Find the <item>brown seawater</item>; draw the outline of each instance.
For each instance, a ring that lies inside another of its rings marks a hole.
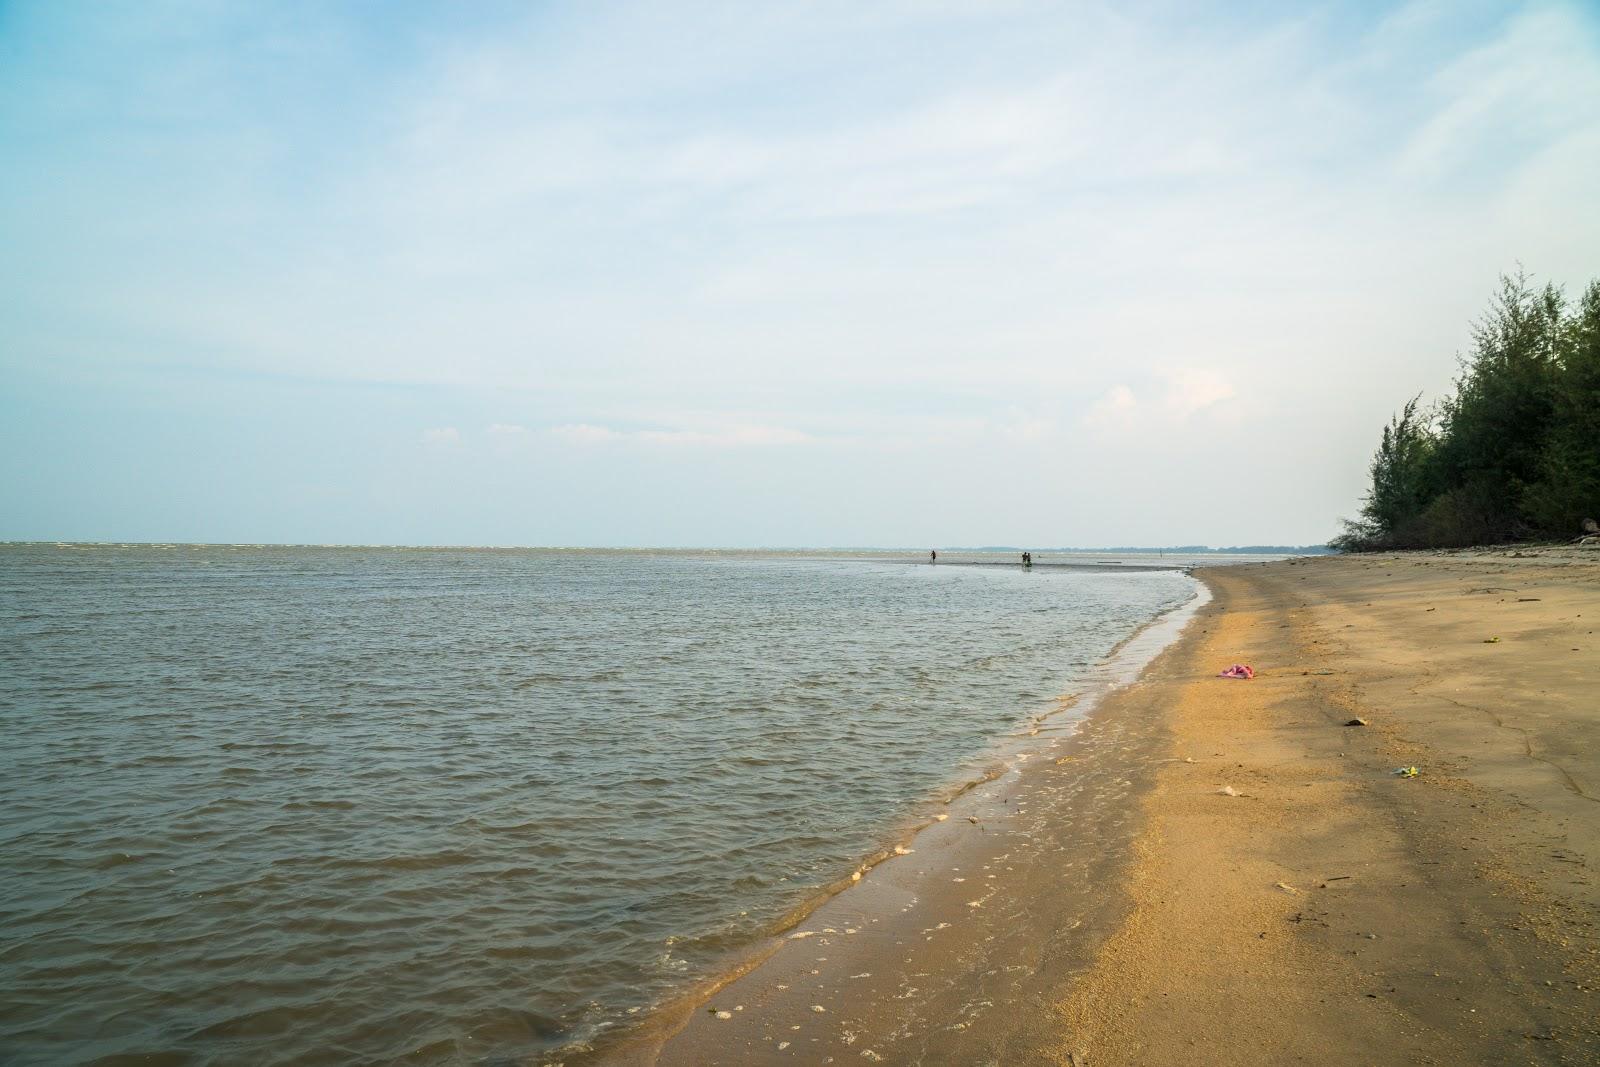
[[[559,1060],[618,1029],[772,932],[779,919],[839,880],[983,764],[998,740],[1052,705],[1143,621],[1190,598],[1194,584],[1178,570],[916,566],[889,557],[742,553],[146,546],[9,545],[0,558],[0,1061],[17,1064],[148,1063],[539,1063]]]

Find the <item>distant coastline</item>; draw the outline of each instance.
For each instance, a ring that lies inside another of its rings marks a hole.
[[[1129,554],[1242,555],[1317,555],[1332,554],[1338,551],[1326,544],[1309,545],[1258,545],[1215,547],[1204,545],[1187,545],[1144,547],[1128,546],[1031,548],[1027,550],[1039,552]],[[952,546],[949,551],[995,552],[1024,550],[1024,546]]]

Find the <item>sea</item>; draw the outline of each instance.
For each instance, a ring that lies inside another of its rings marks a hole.
[[[1092,671],[1140,627],[1197,595],[1184,559],[1040,554],[1027,570],[1003,553],[793,552],[0,544],[0,1061],[9,1064],[575,1064],[792,924],[968,784],[991,775],[1043,721],[1068,730]]]

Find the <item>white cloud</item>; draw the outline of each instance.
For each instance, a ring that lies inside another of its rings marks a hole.
[[[452,447],[460,444],[462,439],[459,430],[453,427],[444,427],[425,429],[421,435],[421,440],[426,445],[434,447]]]
[[[666,446],[700,446],[722,448],[784,446],[809,443],[817,439],[808,434],[780,426],[740,425],[708,430],[698,429],[680,429],[668,430],[648,429],[621,431],[604,426],[588,424],[571,424],[551,428],[551,434],[571,444],[590,445],[618,442],[633,442]]]
[[[1169,374],[1163,404],[1167,411],[1179,419],[1186,419],[1199,412],[1235,397],[1236,391],[1232,384],[1216,371],[1202,369],[1185,369]]]
[[[594,445],[622,439],[625,435],[607,427],[581,423],[556,426],[549,431],[553,436],[570,444],[579,445]]]
[[[1085,417],[1085,422],[1092,426],[1104,427],[1121,425],[1130,421],[1138,405],[1137,397],[1129,386],[1119,384],[1113,387],[1097,400]]]
[[[526,428],[520,425],[493,423],[487,427],[487,434],[492,438],[515,438],[526,434]]]
[[[1112,387],[1094,403],[1084,417],[1084,423],[1092,428],[1149,432],[1161,426],[1178,427],[1199,414],[1235,398],[1238,392],[1228,379],[1218,371],[1204,368],[1181,368],[1162,375],[1159,381],[1159,399],[1154,402],[1142,401],[1131,387],[1121,384]]]
[[[998,432],[1003,439],[1016,444],[1036,444],[1054,437],[1058,429],[1057,421],[1051,417],[1020,409],[1014,408],[1008,412],[1006,418],[998,425]]]

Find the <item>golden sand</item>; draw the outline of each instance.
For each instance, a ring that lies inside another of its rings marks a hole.
[[[1060,1005],[1065,1042],[1060,1061],[1099,1065],[1193,1063],[1600,1063],[1600,637],[1600,567],[1575,554],[1478,554],[1321,559],[1205,573],[1217,596],[1176,669],[1188,671],[1170,709],[1173,750],[1198,762],[1166,764],[1143,802],[1145,818],[1131,880],[1132,912]],[[1255,681],[1212,684],[1204,670],[1238,660],[1255,665]]]

